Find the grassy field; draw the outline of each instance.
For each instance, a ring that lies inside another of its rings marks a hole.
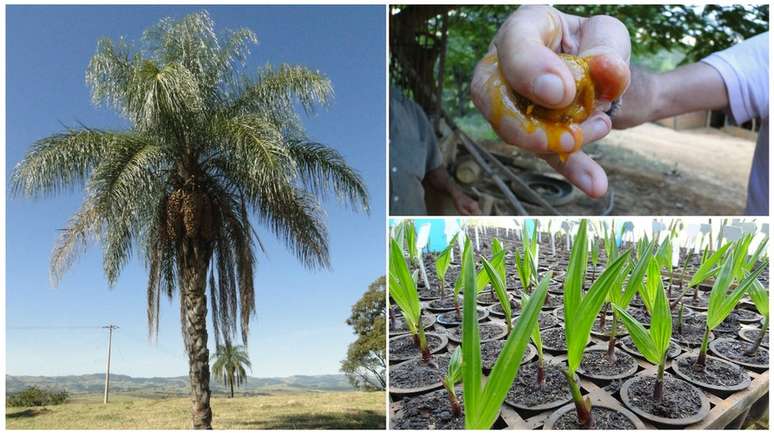
[[[385,428],[385,396],[383,392],[297,392],[287,393],[277,392],[264,395],[229,399],[221,396],[213,397],[211,403],[214,417],[213,429],[335,429]],[[189,429],[191,401],[188,397],[159,398],[118,395],[111,397],[111,403],[103,406],[101,395],[81,395],[72,397],[66,404],[53,406],[6,409],[6,429]]]

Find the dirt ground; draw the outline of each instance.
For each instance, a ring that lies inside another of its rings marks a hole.
[[[614,193],[614,204],[610,214],[620,215],[743,215],[746,199],[747,180],[755,146],[753,141],[736,137],[720,130],[707,128],[677,131],[654,124],[646,124],[632,129],[613,132],[602,140],[583,148],[607,171],[610,187]],[[517,168],[550,174],[554,171],[540,160],[501,143],[485,145],[499,154],[511,156]],[[558,209],[561,213],[571,215],[599,214],[608,206],[607,199],[592,201],[576,190],[577,200]]]

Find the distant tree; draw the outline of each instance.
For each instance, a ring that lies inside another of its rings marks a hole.
[[[70,396],[66,390],[56,391],[42,388],[35,386],[31,386],[23,390],[14,393],[10,393],[7,397],[7,406],[12,407],[20,407],[39,406],[56,405],[63,404]]]
[[[385,370],[386,366],[386,318],[385,314],[386,292],[385,277],[382,276],[369,285],[368,289],[358,302],[352,306],[352,315],[345,322],[353,328],[358,337],[354,342],[349,345],[346,359],[342,361],[341,369],[347,376],[351,384],[356,388],[371,390],[384,390],[386,386]]]
[[[224,344],[217,346],[216,353],[212,356],[213,363],[212,370],[213,376],[222,380],[224,385],[229,389],[231,398],[234,398],[234,388],[239,386],[247,379],[246,370],[252,367],[245,347],[240,345],[234,346],[229,341]]]

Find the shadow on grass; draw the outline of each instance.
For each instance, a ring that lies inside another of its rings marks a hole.
[[[52,412],[51,410],[46,408],[40,409],[26,409],[22,411],[11,413],[6,414],[6,418],[14,419],[15,418],[28,418],[35,417],[40,415],[47,414]]]
[[[386,425],[386,418],[384,414],[369,410],[357,410],[348,412],[334,413],[305,413],[282,415],[266,420],[245,421],[239,423],[249,426],[259,426],[265,429],[385,429]]]

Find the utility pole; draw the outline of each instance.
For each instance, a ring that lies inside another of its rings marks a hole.
[[[118,329],[117,325],[110,324],[101,328],[108,329],[109,333],[108,340],[108,347],[106,369],[105,378],[104,399],[103,403],[106,404],[108,403],[109,393],[110,367],[111,360],[112,338],[112,334],[114,329]]]

